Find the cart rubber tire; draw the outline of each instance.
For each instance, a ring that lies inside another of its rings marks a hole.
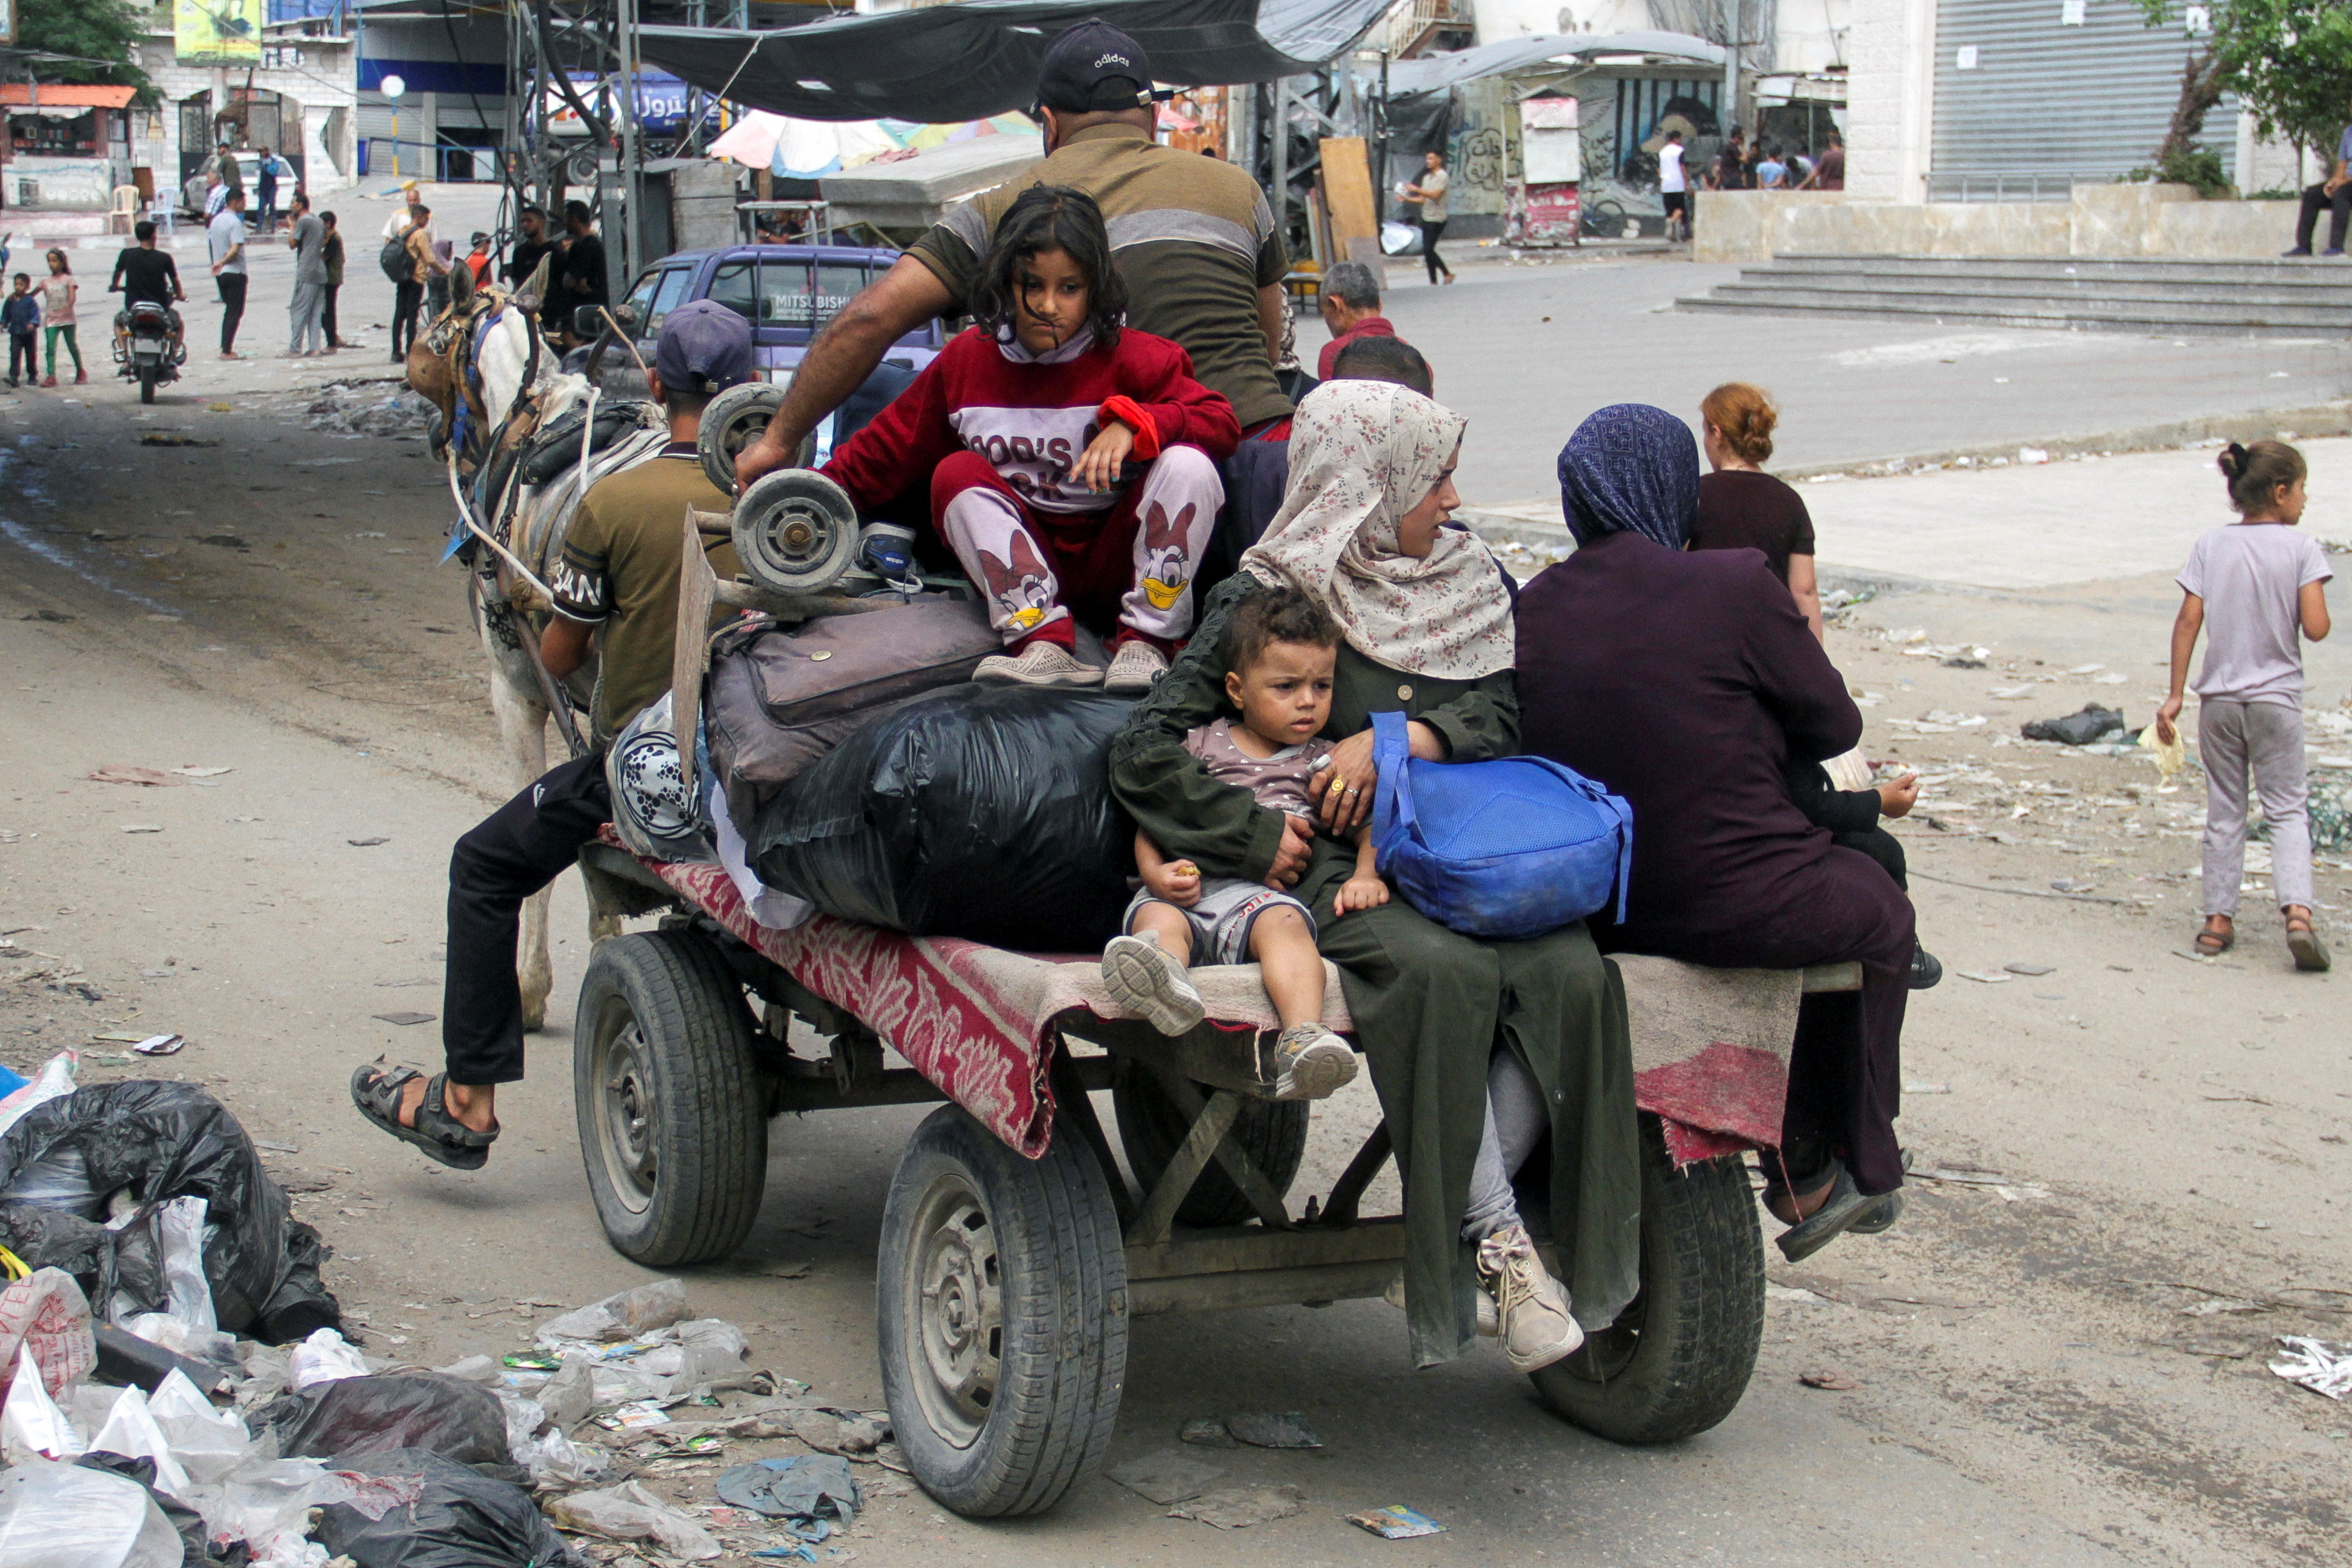
[[[1113,1099],[1118,1130],[1130,1169],[1148,1195],[1190,1131],[1190,1123],[1146,1069],[1119,1057],[1113,1069]],[[1245,1099],[1229,1136],[1244,1150],[1277,1192],[1286,1195],[1301,1163],[1309,1129],[1311,1107],[1307,1101],[1273,1101]],[[1244,1224],[1255,1217],[1255,1212],[1223,1167],[1212,1160],[1177,1209],[1176,1223],[1191,1227],[1212,1228]],[[1213,1091],[1202,1086],[1203,1098]]]
[[[1046,1511],[1100,1461],[1114,1430],[1126,1369],[1129,1322],[1125,1259],[1118,1222],[1104,1173],[1083,1139],[1064,1121],[1044,1157],[1033,1162],[1007,1146],[960,1107],[940,1108],[919,1125],[901,1157],[887,1194],[879,1244],[876,1310],[885,1401],[910,1474],[936,1501],[967,1518],[1018,1516]]]
[[[1624,1445],[1679,1441],[1715,1426],[1737,1406],[1756,1367],[1764,1315],[1765,1267],[1759,1226],[1744,1164],[1736,1157],[1712,1159],[1675,1171],[1655,1116],[1641,1116],[1643,1167],[1640,1292],[1612,1328],[1589,1335],[1583,1350],[1532,1376],[1548,1402],[1572,1424]]]
[[[752,1021],[736,977],[711,942],[692,931],[667,930],[618,935],[597,947],[583,983],[574,1024],[575,1110],[588,1183],[603,1226],[614,1248],[646,1267],[664,1268],[716,1260],[738,1247],[756,1218],[764,1188],[767,1151],[766,1093],[757,1070]]]
[[[697,439],[698,458],[707,479],[724,494],[733,496],[736,487],[735,458],[743,448],[759,440],[784,398],[783,385],[756,380],[737,384],[716,395],[703,411]]]
[[[834,586],[854,564],[861,532],[856,509],[845,492],[831,479],[814,469],[784,468],[766,473],[742,490],[731,511],[730,537],[744,573],[755,585],[777,593],[817,593]]]

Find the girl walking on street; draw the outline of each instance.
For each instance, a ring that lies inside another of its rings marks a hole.
[[[1444,153],[1433,149],[1424,153],[1425,171],[1417,183],[1405,184],[1401,193],[1404,200],[1419,205],[1418,225],[1423,237],[1423,255],[1431,285],[1438,284],[1441,271],[1447,285],[1455,281],[1454,274],[1437,252],[1437,245],[1449,217],[1446,197],[1450,183]]]
[[[2242,875],[2249,773],[2260,796],[2272,848],[2273,892],[2284,917],[2288,946],[2300,971],[2326,971],[2331,960],[2313,924],[2313,882],[2301,700],[2304,680],[2299,637],[2317,642],[2331,630],[2324,585],[2333,574],[2320,545],[2296,530],[2305,504],[2306,463],[2296,448],[2276,440],[2229,445],[2218,460],[2241,521],[2200,536],[2177,580],[2185,595],[2172,635],[2170,693],[2156,716],[2158,740],[2175,742],[2189,659],[2201,629],[2211,630],[2196,688],[2200,699],[2200,742],[2210,796],[2202,857],[2204,927],[2195,938],[2198,952],[2211,957],[2231,948]]]
[[[62,335],[75,368],[75,384],[85,384],[88,379],[79,350],[74,320],[79,286],[70,270],[66,255],[61,249],[51,249],[46,254],[50,271],[41,289],[42,321],[45,329],[47,373],[41,384],[46,387],[57,387],[58,343]]]

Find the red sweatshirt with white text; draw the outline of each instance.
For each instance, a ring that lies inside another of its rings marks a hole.
[[[982,456],[1024,501],[1042,512],[1067,514],[1108,511],[1122,492],[1092,490],[1072,479],[1071,469],[1103,426],[1111,399],[1124,399],[1151,427],[1137,431],[1131,468],[1171,446],[1189,443],[1220,462],[1238,446],[1240,429],[1228,400],[1194,380],[1188,353],[1173,341],[1126,327],[1108,350],[1087,334],[1044,356],[1032,356],[1017,343],[1001,344],[980,328],[959,334],[912,384],[833,457],[821,471],[843,486],[861,510],[876,510],[928,478],[940,460],[963,448]]]

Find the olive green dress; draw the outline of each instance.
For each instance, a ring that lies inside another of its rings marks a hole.
[[[1333,919],[1332,898],[1354,868],[1351,847],[1319,837],[1296,893],[1317,914],[1319,950],[1340,968],[1344,991],[1397,1150],[1406,1198],[1408,1328],[1417,1365],[1448,1362],[1469,1349],[1475,1332],[1475,1248],[1459,1233],[1485,1119],[1489,1058],[1498,1046],[1517,1051],[1542,1087],[1551,1109],[1549,1215],[1576,1319],[1590,1331],[1612,1323],[1638,1285],[1639,1173],[1633,1077],[1622,983],[1614,964],[1600,955],[1582,922],[1526,942],[1486,942],[1461,935],[1424,917],[1402,900]],[[1114,795],[1164,852],[1195,860],[1208,875],[1265,879],[1282,837],[1283,819],[1240,788],[1217,782],[1181,745],[1186,732],[1225,713],[1222,631],[1235,604],[1262,585],[1243,572],[1210,594],[1191,642],[1113,741],[1110,774]],[[1389,668],[1343,645],[1325,738],[1337,741],[1370,728],[1372,712],[1398,710],[1433,728],[1461,763],[1508,755],[1517,749],[1518,713],[1509,670],[1472,681],[1434,679]]]

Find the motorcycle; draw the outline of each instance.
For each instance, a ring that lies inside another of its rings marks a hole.
[[[133,302],[120,319],[114,347],[120,375],[138,381],[142,404],[152,404],[157,385],[179,379],[179,365],[185,361],[184,344],[175,342],[175,321],[168,307],[150,300]]]

